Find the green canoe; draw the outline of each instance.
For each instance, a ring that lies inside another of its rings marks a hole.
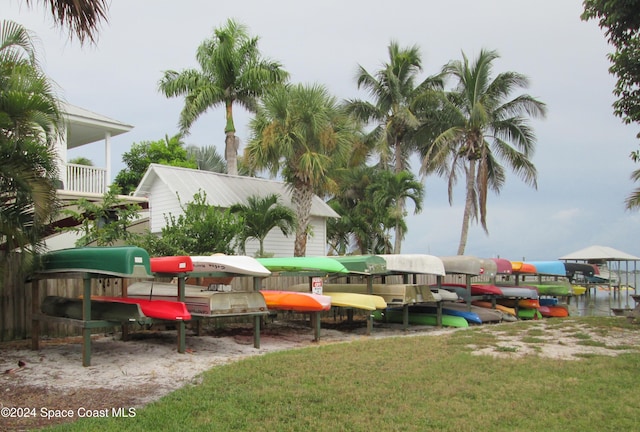
[[[150,258],[146,250],[132,246],[125,246],[121,247],[90,247],[63,249],[46,253],[39,257],[39,266],[37,272],[42,274],[57,273],[69,273],[73,272],[88,273],[110,276],[121,277],[151,278]]]
[[[120,322],[128,322],[132,321],[139,322],[148,318],[143,314],[139,305],[117,302],[91,301],[91,319]],[[83,319],[83,299],[77,298],[69,298],[57,296],[46,296],[41,306],[41,311],[45,314],[51,316],[81,320]]]
[[[335,273],[349,273],[349,270],[341,263],[335,259],[324,256],[322,257],[283,257],[261,258],[256,258],[258,262],[272,272],[305,274],[314,275],[323,275]]]

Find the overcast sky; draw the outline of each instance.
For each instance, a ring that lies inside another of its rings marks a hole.
[[[2,0],[2,18],[19,22],[40,37],[40,55],[48,75],[59,85],[61,96],[70,103],[135,126],[132,132],[113,138],[112,163],[114,174],[124,167],[121,156],[134,142],[151,141],[174,135],[183,100],[165,98],[156,89],[164,70],[196,67],[195,54],[198,45],[230,17],[248,26],[250,34],[259,37],[261,54],[281,62],[295,83],[322,83],[339,99],[367,96],[357,90],[355,76],[358,64],[373,73],[388,59],[387,48],[392,39],[404,47],[416,45],[421,49],[425,77],[435,73],[448,61],[461,58],[462,51],[474,59],[482,48],[497,50],[501,58],[494,63],[494,72],[516,71],[529,77],[531,84],[525,91],[548,105],[547,119],[531,121],[537,136],[537,149],[532,159],[538,170],[538,190],[528,187],[510,171],[501,195],[488,195],[488,237],[479,225],[471,225],[466,255],[534,260],[553,259],[590,245],[605,245],[639,256],[640,213],[624,211],[624,200],[634,186],[629,177],[636,166],[627,156],[638,147],[635,137],[639,127],[624,125],[612,113],[614,79],[608,72],[607,54],[611,50],[596,22],[581,22],[582,0],[541,0],[537,2],[508,0],[391,1],[363,0],[308,2],[278,0],[264,1],[156,0],[112,1],[108,23],[102,27],[97,46],[82,46],[53,25],[47,10],[37,2],[29,9],[23,0]],[[409,230],[402,251],[443,256],[456,254],[464,203],[463,184],[455,189],[453,207],[448,204],[445,181],[432,176],[425,179],[426,193],[422,214],[408,217]],[[185,142],[201,146],[214,145],[224,155],[224,109],[209,110],[197,122]],[[69,157],[88,156],[99,166],[105,166],[101,142],[70,153]],[[236,110],[236,122],[242,150],[248,137],[246,113]]]

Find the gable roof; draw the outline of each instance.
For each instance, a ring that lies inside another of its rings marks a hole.
[[[594,245],[571,253],[563,256],[558,259],[563,260],[593,260],[616,261],[640,261],[640,258],[607,246],[602,246]]]
[[[271,194],[280,195],[281,204],[294,208],[291,202],[291,192],[287,184],[283,182],[252,177],[236,176],[201,170],[155,164],[151,164],[133,194],[138,197],[148,197],[154,182],[161,181],[172,193],[177,194],[184,203],[189,202],[199,190],[205,191],[210,205],[226,208],[239,203],[246,204],[249,196],[265,196]],[[318,196],[314,195],[311,210],[311,216],[328,217],[341,217]]]

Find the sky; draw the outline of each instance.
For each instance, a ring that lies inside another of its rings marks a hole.
[[[388,58],[387,46],[393,40],[403,47],[418,46],[423,59],[423,78],[438,72],[448,61],[461,59],[463,52],[473,60],[481,49],[496,50],[501,58],[494,62],[494,74],[510,71],[526,74],[531,84],[516,94],[527,93],[547,104],[547,117],[530,121],[537,138],[533,162],[538,171],[538,188],[533,189],[508,170],[506,183],[499,195],[489,193],[487,214],[488,236],[477,223],[470,227],[465,255],[523,260],[552,260],[591,245],[605,245],[640,257],[640,212],[625,210],[624,200],[635,187],[629,176],[638,167],[627,156],[638,147],[638,125],[625,125],[612,112],[614,78],[609,72],[608,53],[612,51],[596,21],[581,22],[582,0],[542,0],[534,2],[511,0],[386,1],[366,0],[307,2],[288,0],[238,0],[231,2],[203,0],[113,0],[108,12],[109,22],[102,25],[96,45],[83,45],[53,24],[49,11],[37,1],[28,9],[24,0],[0,0],[0,17],[21,23],[39,38],[37,47],[45,72],[58,85],[60,96],[70,103],[134,126],[128,133],[112,138],[112,175],[124,168],[121,156],[134,143],[159,140],[178,133],[178,117],[184,101],[180,98],[167,98],[156,90],[164,71],[198,67],[195,57],[197,46],[231,17],[248,27],[250,35],[260,37],[259,48],[264,57],[280,61],[294,83],[323,84],[338,99],[367,98],[357,87],[355,77],[359,65],[374,74]],[[407,217],[408,232],[402,246],[402,253],[424,253],[440,256],[457,254],[465,198],[462,182],[454,189],[453,205],[449,205],[446,181],[432,176],[422,179],[426,192],[422,213]],[[185,140],[187,145],[214,146],[224,155],[224,109],[215,107],[201,116]],[[95,143],[70,152],[68,157],[87,156],[98,166],[104,166],[103,143]],[[235,118],[241,153],[250,135],[247,126],[250,115],[237,108]],[[417,175],[420,161],[412,160],[412,169]]]

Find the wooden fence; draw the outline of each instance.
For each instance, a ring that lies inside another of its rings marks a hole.
[[[8,265],[3,278],[3,283],[0,287],[0,342],[5,341],[28,339],[31,335],[31,324],[32,290],[31,283],[25,280],[28,275],[16,270],[18,265]],[[46,295],[55,295],[67,297],[79,297],[83,291],[83,279],[49,279],[41,281],[39,305]],[[118,296],[122,293],[123,283],[131,283],[135,280],[123,280],[118,278],[92,279],[92,291],[93,295]],[[76,336],[81,334],[80,328],[71,325],[46,321],[40,321],[40,333],[42,337],[59,337]],[[277,276],[263,279],[261,286],[265,289],[285,289],[291,285],[309,282],[309,278],[305,276]],[[253,289],[253,282],[251,278],[235,278],[232,283],[232,289],[239,291],[248,291]],[[411,279],[408,283],[429,284],[436,283],[436,277],[429,275],[418,275],[415,282]],[[347,282],[362,283],[366,279],[359,277],[342,277],[331,282],[343,283]],[[386,277],[386,283],[403,283],[401,276]],[[447,277],[446,280],[452,282],[462,282],[454,277]],[[97,333],[105,330],[97,329]]]

